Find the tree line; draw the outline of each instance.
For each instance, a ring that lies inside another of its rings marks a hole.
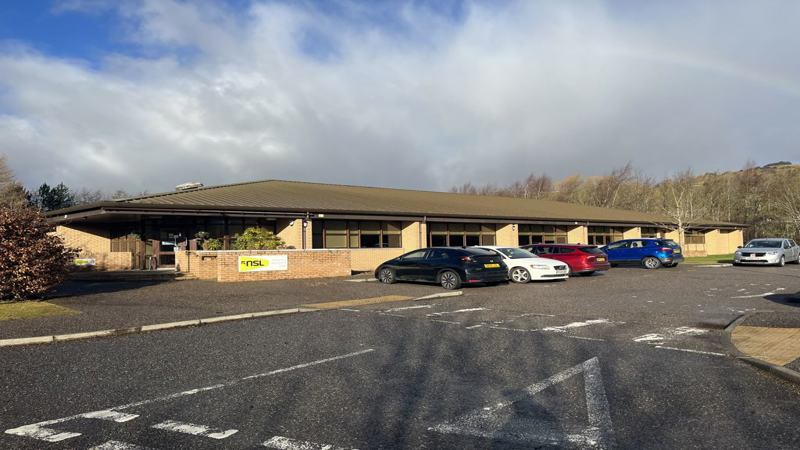
[[[629,163],[602,176],[586,177],[574,175],[556,182],[546,174],[534,174],[506,185],[467,183],[451,188],[451,192],[561,201],[590,206],[625,209],[659,214],[670,220],[655,225],[678,230],[681,234],[688,228],[699,227],[706,223],[726,222],[749,225],[745,237],[788,236],[800,240],[800,167],[785,160],[759,167],[749,162],[739,171],[695,175],[690,169],[659,180],[645,175]]]
[[[106,192],[99,190],[90,190],[85,188],[77,189],[71,189],[63,183],[51,186],[47,183],[42,183],[37,189],[30,191],[17,181],[7,164],[4,155],[0,155],[0,205],[14,208],[25,207],[30,207],[44,211],[50,211],[88,203],[125,198],[147,194],[146,192],[131,194],[123,190],[118,190],[111,192]]]

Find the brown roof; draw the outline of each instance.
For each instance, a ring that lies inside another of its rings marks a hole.
[[[284,211],[337,214],[450,217],[485,219],[570,221],[649,224],[670,222],[667,218],[657,215],[627,210],[595,207],[553,201],[400,189],[327,184],[275,180],[253,182],[207,187],[185,191],[171,192],[102,203],[96,206],[145,209],[149,207],[160,209],[171,207],[183,209],[211,209],[279,212]],[[92,205],[51,212],[52,216],[87,209]]]

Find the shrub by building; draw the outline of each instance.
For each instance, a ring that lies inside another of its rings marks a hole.
[[[40,297],[48,292],[59,283],[63,281],[75,255],[74,251],[67,248],[58,236],[51,234],[53,227],[39,212],[27,208],[15,209],[0,206],[0,271],[0,300],[20,300]]]

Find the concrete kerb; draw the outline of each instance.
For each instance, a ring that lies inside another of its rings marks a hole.
[[[154,324],[141,326],[101,330],[86,332],[34,337],[7,339],[0,340],[0,347],[4,347],[39,344],[45,344],[102,337],[117,336],[145,332],[182,328],[232,321],[242,320],[272,316],[293,314],[319,311],[317,308],[297,308],[265,311],[200,319]]]
[[[737,359],[785,380],[796,384],[800,385],[800,375],[797,371],[749,356],[741,352],[732,342],[732,335],[733,331],[741,322],[754,315],[758,314],[758,312],[754,312],[744,314],[740,316],[732,322],[724,329],[725,339],[724,343],[729,353]]]

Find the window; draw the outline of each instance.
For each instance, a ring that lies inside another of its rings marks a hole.
[[[590,226],[588,232],[588,240],[589,245],[594,245],[603,246],[615,241],[623,239],[623,229],[619,227]]]
[[[401,248],[401,224],[397,222],[324,220],[324,221],[312,221],[312,234],[313,248]]]
[[[654,227],[642,227],[641,230],[641,237],[646,238],[661,238],[662,236],[662,232],[663,231],[658,228]]]
[[[527,245],[543,243],[547,244],[562,243],[567,243],[567,230],[565,226],[547,225],[537,225],[519,224],[519,245]]]
[[[418,250],[405,255],[400,259],[404,260],[414,260],[423,259],[427,250],[422,249],[424,250]]]
[[[686,244],[695,245],[705,245],[705,234],[701,231],[692,231],[687,231],[685,234],[685,240]]]
[[[430,245],[434,247],[441,246],[463,246],[494,245],[496,228],[494,224],[452,223],[429,223],[429,239]]]

